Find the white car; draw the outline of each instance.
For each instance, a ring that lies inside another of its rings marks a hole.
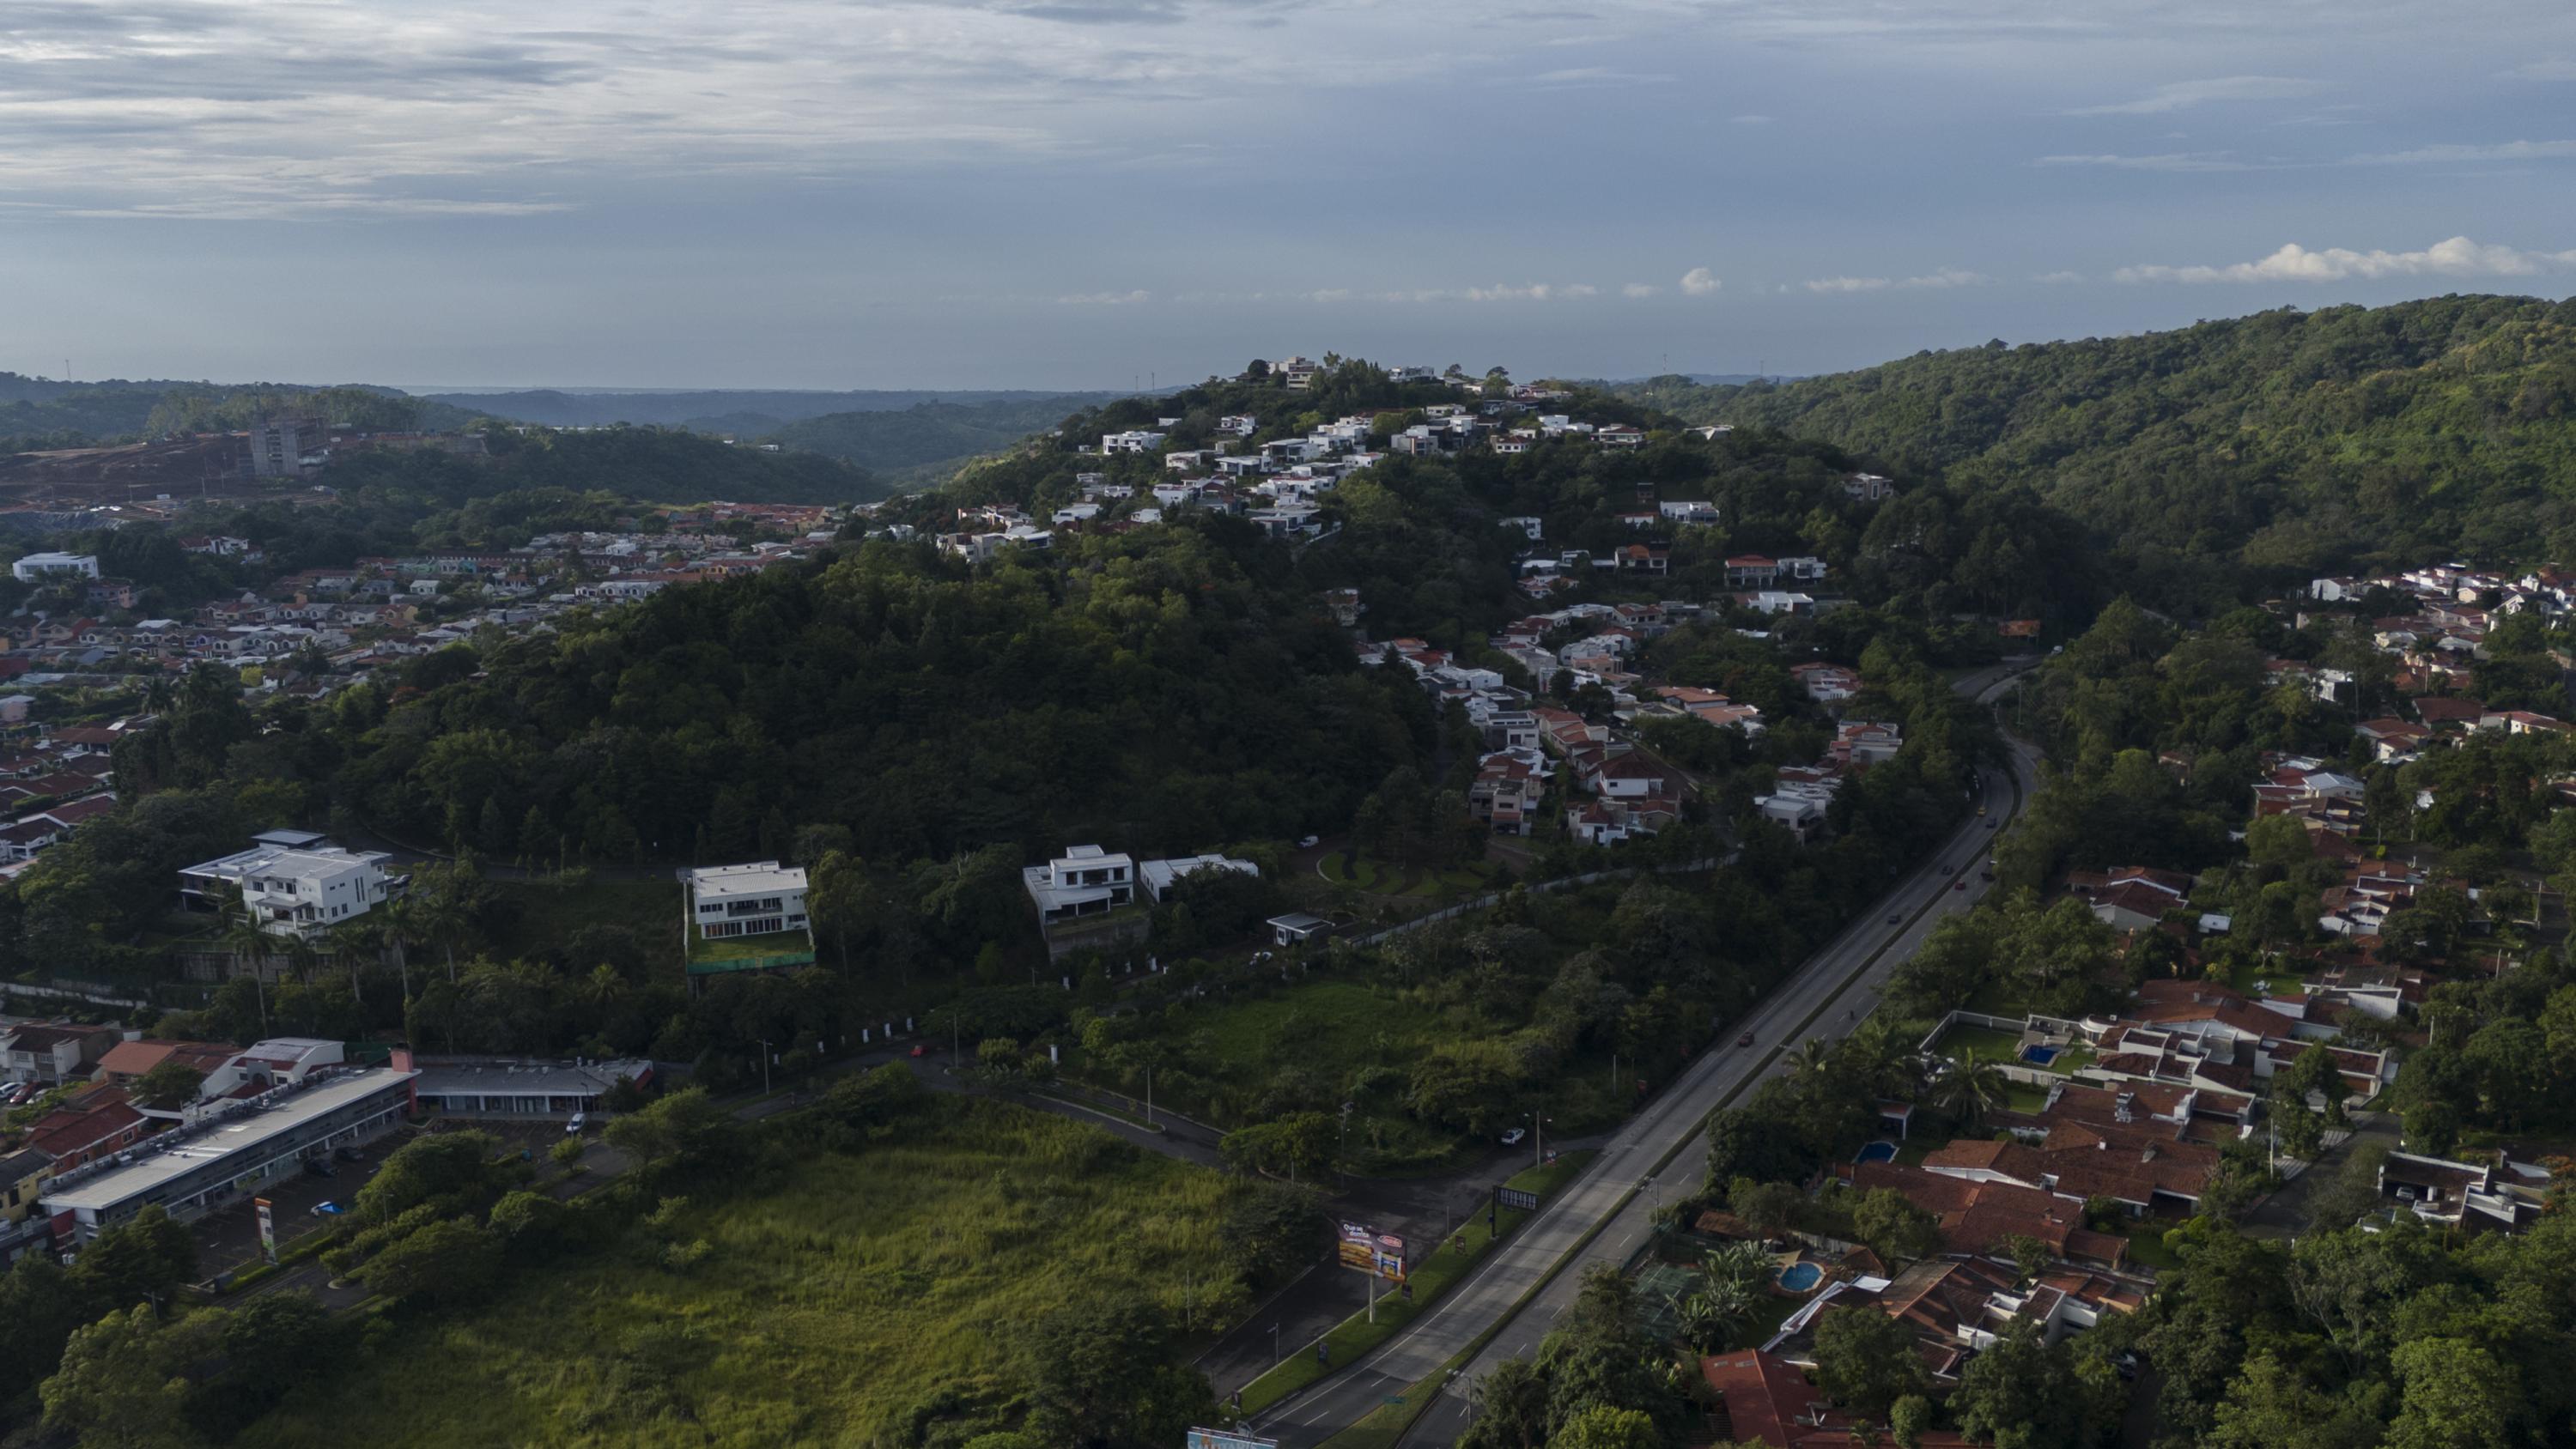
[[[1507,1147],[1513,1147],[1518,1145],[1526,1139],[1527,1135],[1526,1129],[1514,1127],[1504,1132],[1499,1139],[1501,1144]]]
[[[586,1130],[587,1122],[587,1112],[575,1112],[568,1121],[566,1131],[568,1136],[579,1136]]]

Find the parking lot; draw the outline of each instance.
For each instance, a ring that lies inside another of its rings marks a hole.
[[[429,1128],[407,1127],[358,1149],[358,1162],[334,1161],[335,1176],[298,1175],[269,1183],[258,1195],[271,1200],[278,1245],[281,1252],[302,1235],[328,1225],[326,1219],[313,1215],[314,1205],[327,1201],[348,1205],[392,1151]],[[198,1247],[201,1279],[249,1267],[263,1259],[253,1204],[246,1198],[192,1224]],[[484,1131],[500,1141],[505,1151],[525,1153],[540,1176],[559,1171],[546,1155],[567,1137],[561,1121],[498,1121],[443,1119],[432,1125],[439,1131]],[[566,1189],[615,1174],[623,1164],[593,1131],[585,1159],[591,1171]]]

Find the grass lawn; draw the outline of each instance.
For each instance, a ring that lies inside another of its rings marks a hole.
[[[2180,1269],[2181,1259],[2163,1242],[2163,1235],[2173,1225],[2161,1219],[2148,1219],[2133,1225],[2125,1235],[2129,1259],[2137,1263],[2161,1271]]]
[[[2044,1110],[2047,1098],[2046,1092],[2039,1088],[2013,1082],[2008,1088],[2007,1105],[2010,1110],[2028,1114],[2035,1114]]]
[[[1103,1132],[1001,1103],[945,1096],[924,1103],[924,1125],[858,1155],[818,1154],[766,1191],[692,1203],[664,1234],[639,1226],[624,1241],[552,1267],[519,1273],[481,1309],[400,1321],[388,1359],[299,1394],[241,1440],[288,1449],[367,1443],[390,1446],[505,1445],[907,1444],[917,1442],[916,1409],[947,1399],[927,1423],[961,1439],[1001,1424],[998,1407],[1026,1385],[1014,1361],[1022,1328],[1054,1307],[1095,1288],[1143,1290],[1207,1335],[1247,1311],[1239,1286],[1209,1286],[1226,1178],[1121,1144]],[[706,1259],[676,1272],[660,1253],[664,1241],[708,1244]]]
[[[1214,1080],[1240,1092],[1256,1092],[1280,1070],[1292,1066],[1330,1081],[1347,1080],[1353,1072],[1372,1067],[1390,1070],[1389,1093],[1400,1093],[1404,1074],[1416,1059],[1440,1044],[1487,1034],[1478,1022],[1417,1004],[1397,992],[1341,980],[1311,980],[1259,999],[1213,1004],[1193,1010],[1179,1037],[1205,1046],[1193,1056],[1214,1066]],[[1452,1145],[1448,1135],[1419,1123],[1390,1098],[1386,1101],[1361,1101],[1351,1123],[1350,1148],[1355,1167],[1374,1153],[1387,1157],[1445,1155]]]
[[[1975,1058],[1998,1061],[2016,1061],[2020,1038],[2019,1033],[1978,1026],[1962,1024],[1947,1030],[1935,1044],[1935,1051],[1959,1060]]]

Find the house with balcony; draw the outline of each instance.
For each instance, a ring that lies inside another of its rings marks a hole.
[[[735,865],[680,869],[686,913],[687,972],[693,983],[703,975],[812,964],[814,944],[806,900],[808,885],[807,870],[769,860]]]
[[[1097,845],[1079,845],[1044,865],[1024,868],[1024,885],[1038,910],[1042,925],[1050,926],[1085,916],[1106,914],[1135,902],[1138,884],[1135,863],[1126,853],[1112,853]]]
[[[182,869],[179,882],[183,903],[200,908],[223,908],[236,899],[270,935],[310,940],[400,896],[409,879],[383,869],[390,856],[381,852],[353,852],[329,843],[315,832],[279,830],[259,833],[252,848]]]

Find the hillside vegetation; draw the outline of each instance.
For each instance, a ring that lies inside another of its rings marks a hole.
[[[1901,474],[1941,479],[1962,492],[2027,486],[2068,515],[2083,519],[2112,557],[2121,584],[2164,605],[2204,612],[2320,574],[2457,553],[2503,563],[2576,554],[2576,304],[2490,296],[2454,296],[2383,307],[2277,311],[2142,336],[1930,352],[1860,371],[1776,385],[1706,388],[1668,377],[1617,387],[1620,394],[1693,420],[1779,430],[1861,452]]]

